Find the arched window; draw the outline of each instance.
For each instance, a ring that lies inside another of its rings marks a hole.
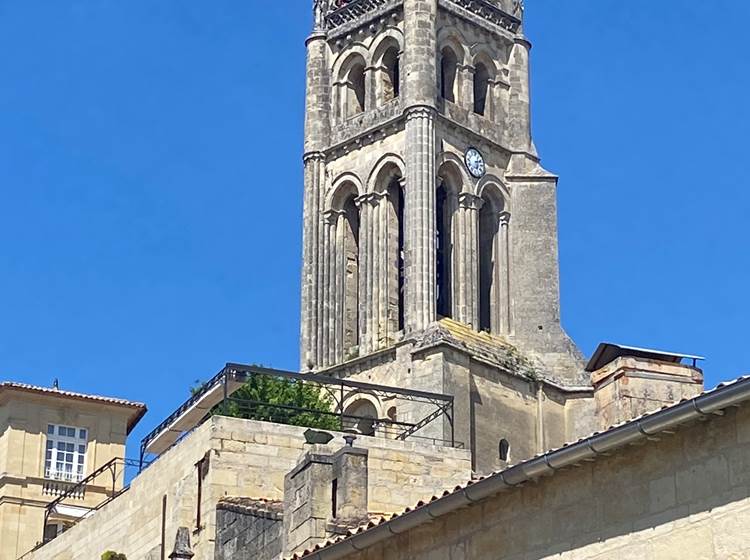
[[[346,117],[351,117],[365,111],[365,66],[363,61],[359,61],[354,64],[349,71],[346,85],[347,90]]]
[[[387,102],[399,97],[400,93],[400,60],[398,47],[393,46],[388,49],[383,57],[382,82],[383,101]]]
[[[451,48],[445,47],[441,52],[440,77],[440,93],[442,98],[451,102],[456,102],[456,82],[458,62],[457,56]]]
[[[510,315],[508,221],[504,198],[499,189],[493,185],[487,185],[482,195],[483,203],[479,216],[479,326],[481,330],[498,334],[509,332]]]
[[[507,439],[501,439],[499,443],[499,459],[504,462],[508,461],[510,457],[510,444]]]
[[[353,432],[368,436],[375,436],[375,424],[378,418],[377,410],[374,404],[366,399],[361,399],[356,401],[347,407],[344,413],[344,427],[345,431]]]
[[[485,115],[487,107],[488,94],[489,90],[490,76],[489,70],[485,64],[480,62],[475,65],[474,80],[473,88],[474,94],[474,113],[481,115]]]
[[[436,279],[437,315],[443,317],[452,317],[452,254],[453,250],[451,230],[452,224],[452,215],[447,184],[441,180],[436,191]]]
[[[382,348],[397,341],[399,331],[404,329],[404,245],[404,197],[402,189],[403,173],[400,160],[396,156],[388,155],[384,162],[377,165],[370,179],[369,189],[373,193],[365,209],[368,223],[368,234],[363,248],[370,264],[366,268],[366,276],[360,284],[367,306],[362,315],[363,348],[367,352]]]

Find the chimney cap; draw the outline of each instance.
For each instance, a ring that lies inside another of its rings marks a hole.
[[[620,357],[631,357],[642,358],[671,363],[680,364],[683,359],[688,359],[693,361],[693,367],[696,367],[698,361],[706,360],[701,356],[634,347],[605,342],[600,344],[585,368],[587,372],[593,372],[598,370]]]

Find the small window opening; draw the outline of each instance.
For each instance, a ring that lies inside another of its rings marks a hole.
[[[481,115],[485,115],[487,104],[487,100],[489,88],[490,75],[486,65],[480,63],[475,66],[474,81],[474,113]]]
[[[499,443],[499,459],[504,462],[506,462],[509,460],[510,452],[510,445],[507,439],[501,439]]]

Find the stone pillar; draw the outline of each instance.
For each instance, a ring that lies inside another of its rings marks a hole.
[[[366,86],[365,95],[365,104],[364,108],[365,112],[371,111],[377,108],[379,94],[378,87],[378,67],[370,66],[365,69],[365,82]]]
[[[370,339],[370,351],[379,349],[379,338],[380,326],[379,322],[380,314],[380,280],[384,273],[380,261],[382,240],[379,202],[382,198],[382,194],[378,193],[374,193],[370,197],[369,201],[370,205],[372,238],[371,257],[371,269],[372,273],[371,280],[370,309],[370,323],[369,327]]]
[[[435,194],[436,183],[435,162],[435,113],[437,88],[436,42],[437,0],[404,0],[404,25],[405,41],[403,73],[406,122],[405,177],[406,181],[404,218],[405,240],[405,331],[412,332],[421,330],[436,319],[435,280]]]
[[[458,90],[458,98],[455,103],[468,111],[473,111],[474,103],[474,81],[475,67],[471,65],[459,65],[457,70]]]
[[[436,320],[436,246],[435,201],[436,195],[435,142],[435,110],[429,107],[418,107],[409,110],[406,123],[406,191],[405,195],[406,267],[406,308],[405,319],[407,332],[416,332],[424,329],[432,322]]]
[[[368,450],[347,446],[331,455],[328,446],[316,445],[303,455],[296,467],[286,475],[284,486],[284,558],[324,541],[330,533],[330,525],[356,526],[368,520]]]
[[[320,261],[321,223],[321,213],[325,188],[325,157],[323,151],[330,140],[330,121],[331,97],[327,37],[320,24],[307,40],[307,69],[304,174],[303,249],[301,309],[301,327],[300,348],[301,370],[306,371],[320,365],[321,277]]]
[[[379,279],[378,284],[378,348],[382,348],[387,345],[388,333],[387,308],[388,302],[388,242],[389,236],[387,218],[387,212],[389,201],[387,191],[380,194],[377,202],[378,216],[378,221],[380,225],[379,249],[378,258]]]
[[[405,37],[404,60],[402,71],[404,87],[404,93],[407,107],[423,105],[434,107],[436,103],[437,85],[436,54],[437,49],[436,40],[437,0],[404,0],[404,29]]]
[[[511,331],[511,306],[510,273],[510,246],[509,235],[510,213],[506,212],[502,212],[499,217],[498,248],[498,253],[496,257],[498,265],[499,276],[498,280],[499,292],[499,300],[497,303],[499,310],[498,324],[500,333],[508,335]]]
[[[315,152],[306,156],[304,160],[304,189],[303,238],[302,290],[301,313],[301,345],[300,349],[301,371],[308,371],[320,364],[320,350],[321,290],[322,284],[319,246],[321,239],[321,223],[320,214],[324,188],[325,159],[323,153]]]
[[[359,240],[360,246],[359,252],[360,258],[359,267],[359,336],[360,356],[371,352],[368,339],[370,310],[369,306],[371,286],[370,274],[372,269],[370,254],[371,225],[369,195],[362,195],[355,200],[360,212],[360,236]]]
[[[333,459],[326,447],[317,445],[304,454],[298,465],[285,477],[284,490],[284,515],[283,519],[285,540],[284,548],[286,557],[324,540],[327,535],[326,526],[331,515],[332,505],[332,492],[331,488]]]
[[[509,123],[511,146],[513,150],[523,152],[532,152],[530,110],[529,63],[529,52],[532,45],[522,36],[516,38],[510,59],[510,82],[511,86],[510,93]]]
[[[343,522],[349,525],[356,525],[368,520],[368,450],[354,447],[344,447],[334,455],[333,470],[333,489],[336,493],[334,502],[333,517],[336,522]]]
[[[457,320],[471,326],[476,329],[479,327],[479,301],[478,292],[479,288],[478,237],[478,231],[479,211],[483,204],[483,199],[471,193],[466,192],[459,194],[459,234],[461,242],[460,247],[458,297],[460,304],[457,308]]]

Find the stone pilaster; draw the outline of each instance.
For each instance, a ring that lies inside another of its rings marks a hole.
[[[435,156],[435,110],[427,107],[418,107],[410,110],[407,115],[406,128],[406,143],[407,147],[406,162],[405,220],[406,278],[406,307],[405,320],[407,333],[422,330],[436,319],[436,289],[435,285],[436,271],[435,237],[436,233],[435,215],[436,181]]]
[[[404,28],[405,38],[404,61],[402,70],[405,92],[406,106],[424,105],[434,107],[436,102],[437,76],[436,63],[436,40],[437,0],[404,0]]]
[[[307,39],[307,77],[306,100],[304,178],[303,241],[303,257],[302,272],[300,360],[302,371],[310,370],[320,364],[321,350],[320,332],[322,299],[322,272],[320,263],[321,251],[321,213],[325,188],[325,158],[323,151],[330,140],[330,83],[328,67],[328,47],[326,41],[326,34],[316,27],[316,31]]]
[[[301,314],[301,340],[300,355],[302,372],[311,369],[320,363],[320,334],[319,330],[321,315],[322,293],[322,270],[320,261],[322,236],[321,208],[323,203],[325,175],[325,157],[320,151],[306,155],[304,162],[304,190],[303,235],[302,291]]]

